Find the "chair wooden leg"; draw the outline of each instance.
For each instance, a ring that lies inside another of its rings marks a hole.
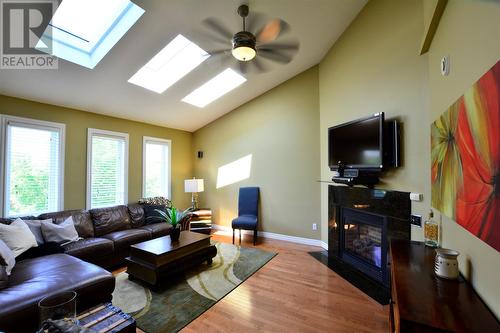
[[[256,245],[257,233],[257,229],[255,229],[254,232],[253,245],[255,246]]]
[[[242,229],[239,229],[239,243],[241,246],[241,241]]]
[[[234,245],[235,241],[235,230],[233,227],[232,231],[233,231],[232,238],[232,242]]]

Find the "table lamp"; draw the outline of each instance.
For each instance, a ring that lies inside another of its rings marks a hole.
[[[192,209],[195,210],[198,208],[197,205],[198,193],[204,191],[204,181],[203,179],[199,179],[193,178],[194,179],[189,179],[185,180],[185,192],[188,193],[192,193]]]

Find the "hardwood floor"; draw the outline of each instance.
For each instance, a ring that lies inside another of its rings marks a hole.
[[[182,330],[181,333],[202,332],[348,332],[388,332],[388,307],[383,307],[350,284],[331,270],[314,259],[306,252],[322,250],[317,247],[301,245],[293,243],[260,238],[256,247],[264,250],[278,252],[277,256],[224,298]],[[212,239],[222,242],[232,242],[230,237],[215,234]],[[243,247],[253,247],[251,236],[246,236],[242,243]]]

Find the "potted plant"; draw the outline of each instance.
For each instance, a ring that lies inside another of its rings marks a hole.
[[[164,222],[171,224],[173,228],[170,233],[171,240],[175,242],[179,239],[181,228],[181,222],[186,218],[192,214],[190,208],[183,211],[180,211],[174,207],[168,208],[164,211],[157,209],[154,210],[166,221]]]

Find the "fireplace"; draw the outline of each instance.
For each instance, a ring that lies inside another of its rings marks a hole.
[[[410,239],[410,225],[411,203],[408,192],[329,185],[328,252],[317,252],[311,254],[359,289],[383,305],[389,303],[389,264],[388,245],[390,239]]]
[[[372,278],[388,287],[387,252],[388,252],[387,231],[387,217],[384,216],[347,208],[342,208],[340,220],[340,257],[342,261],[351,265]]]

